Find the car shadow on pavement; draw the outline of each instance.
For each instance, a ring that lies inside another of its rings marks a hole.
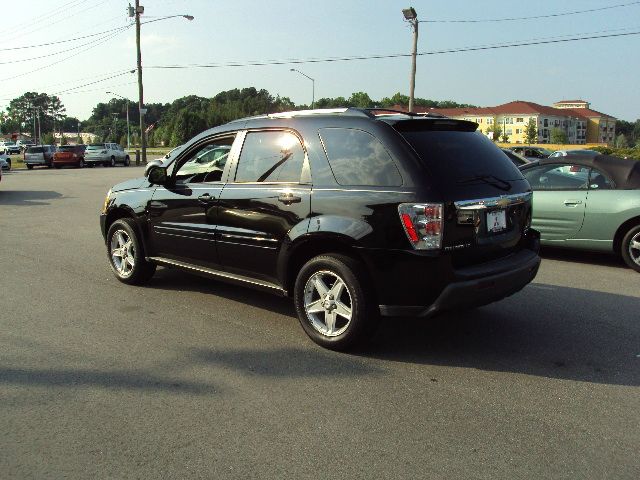
[[[546,246],[541,249],[540,256],[545,259],[572,262],[621,268],[628,269],[628,268],[620,256],[603,252],[597,252],[577,250],[554,247],[548,247]]]
[[[49,205],[48,200],[52,200],[62,198],[63,195],[54,191],[14,191],[0,190],[0,205],[23,206],[28,206]]]
[[[99,387],[116,390],[137,390],[173,392],[177,394],[184,393],[199,395],[209,395],[217,393],[217,389],[208,384],[180,380],[176,378],[169,379],[157,376],[150,372],[142,371],[114,371],[75,369],[58,369],[54,368],[42,369],[0,367],[0,384],[51,387],[67,387],[76,388],[84,386]]]
[[[294,306],[291,299],[252,289],[245,286],[240,286],[206,277],[202,277],[171,268],[163,268],[158,270],[154,276],[145,287],[174,291],[190,291],[219,296],[227,299],[259,308],[263,308],[281,315],[297,318]]]
[[[390,318],[384,320],[376,338],[356,353],[362,356],[399,362],[459,367],[606,384],[640,386],[640,298],[549,285],[533,284],[521,292],[501,302],[465,312],[450,312],[429,320]]]

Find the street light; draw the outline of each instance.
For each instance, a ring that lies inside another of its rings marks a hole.
[[[311,109],[314,109],[315,97],[315,80],[302,72],[294,68],[291,68],[290,71],[299,73],[308,79],[312,81],[312,100]]]
[[[415,83],[416,69],[417,46],[418,38],[418,25],[417,14],[413,6],[402,10],[405,20],[411,24],[413,31],[412,68],[411,66],[410,84],[409,107],[409,112],[413,112],[414,104]]]
[[[129,112],[129,102],[128,98],[126,98],[113,92],[107,91],[106,94],[110,94],[120,98],[126,100],[126,109],[127,131],[127,150],[130,150],[130,133]]]
[[[135,0],[135,7],[129,6],[128,11],[130,18],[135,16],[136,34],[137,64],[139,99],[139,120],[142,155],[142,162],[146,165],[146,150],[147,146],[144,122],[144,115],[147,111],[144,107],[143,91],[142,70],[140,35],[140,28],[141,24],[140,17],[144,12],[144,6],[140,6],[140,0]],[[172,15],[170,16],[162,17],[144,22],[145,24],[168,19],[181,17],[191,21],[195,18],[191,15]]]

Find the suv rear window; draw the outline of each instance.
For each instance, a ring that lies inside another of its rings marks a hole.
[[[87,148],[87,150],[101,150],[106,149],[106,146],[103,144],[90,144]]]
[[[77,148],[75,146],[67,145],[63,146],[58,147],[58,151],[63,152],[73,151]]]
[[[340,185],[351,186],[402,186],[402,178],[393,160],[381,142],[372,135],[362,130],[341,128],[325,128],[320,130],[320,136],[323,142],[330,166],[336,180]]]
[[[44,153],[44,148],[42,147],[31,147],[27,149],[26,153]]]
[[[406,139],[439,182],[443,183],[446,187],[455,191],[460,190],[463,184],[481,176],[490,176],[500,181],[523,180],[521,173],[493,142],[480,133],[468,131],[444,130],[421,130],[419,131],[400,131],[401,135]]]

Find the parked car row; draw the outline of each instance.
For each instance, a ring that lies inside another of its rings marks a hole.
[[[51,145],[38,145],[27,148],[24,155],[24,163],[30,171],[36,166],[42,166],[60,168],[64,166],[74,166],[80,168],[87,166],[92,167],[96,165],[102,165],[106,167],[113,166],[120,164],[126,166],[130,166],[130,157],[119,144],[111,143],[98,143],[100,144],[80,145],[65,145],[58,147]],[[10,169],[10,158],[8,161]]]

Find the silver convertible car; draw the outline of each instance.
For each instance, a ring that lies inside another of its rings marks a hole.
[[[619,253],[629,267],[640,272],[640,161],[603,155],[591,156],[553,157],[539,160],[519,167],[534,191],[532,227],[540,231],[542,244],[554,246]]]

